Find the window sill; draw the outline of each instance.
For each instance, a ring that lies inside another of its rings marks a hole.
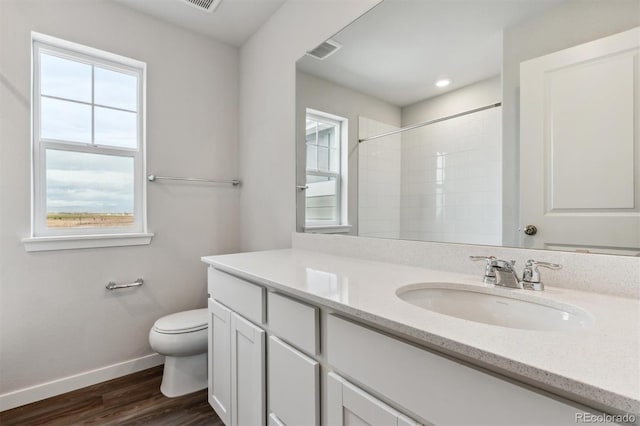
[[[27,252],[48,251],[74,249],[113,247],[141,245],[149,245],[154,234],[152,233],[133,233],[129,234],[110,234],[88,235],[58,236],[33,237],[21,239]]]
[[[304,233],[316,233],[329,234],[348,233],[351,231],[352,225],[311,225],[304,227]]]

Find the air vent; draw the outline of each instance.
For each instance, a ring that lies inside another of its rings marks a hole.
[[[329,39],[324,42],[312,50],[307,52],[307,56],[308,55],[320,60],[324,60],[325,59],[337,51],[342,47],[339,43],[331,39]]]
[[[183,2],[188,4],[202,11],[213,12],[217,8],[221,1],[222,0],[182,0]]]

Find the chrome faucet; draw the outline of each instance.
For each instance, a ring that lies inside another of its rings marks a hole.
[[[496,273],[496,285],[510,288],[523,289],[523,285],[516,272],[514,268],[515,260],[507,261],[499,259],[495,259],[492,263],[493,268]]]
[[[541,291],[544,290],[544,286],[541,280],[540,271],[539,273],[538,267],[544,267],[550,269],[557,270],[562,268],[562,265],[553,263],[534,261],[536,260],[529,259],[526,263],[523,272],[523,276],[522,281],[525,287],[526,288],[537,291]]]
[[[519,279],[518,275],[514,267],[515,261],[508,261],[497,258],[493,256],[470,256],[471,260],[475,261],[486,260],[485,273],[482,281],[486,284],[518,289],[528,289],[538,291],[544,290],[544,286],[541,280],[540,274],[538,267],[545,267],[551,269],[560,269],[562,265],[545,262],[539,262],[531,259],[526,262],[523,272],[523,278]]]

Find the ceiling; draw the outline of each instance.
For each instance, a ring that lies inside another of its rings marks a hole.
[[[211,13],[197,8],[180,0],[112,0],[121,4],[162,20],[240,48],[271,16],[286,0],[222,0],[218,7]]]
[[[339,51],[321,61],[307,56],[298,61],[298,68],[303,71],[370,95],[402,107],[500,74],[502,61],[502,33],[503,29],[558,5],[567,0],[385,0],[361,18],[331,38],[344,46]],[[445,89],[435,88],[435,81],[445,77],[452,80],[452,84]]]

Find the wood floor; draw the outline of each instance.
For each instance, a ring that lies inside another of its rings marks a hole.
[[[80,425],[139,425],[180,426],[201,425],[224,426],[208,403],[206,390],[175,398],[168,398],[161,394],[159,390],[162,376],[162,365],[150,369],[37,402],[0,413],[0,426],[59,425],[63,426]]]

